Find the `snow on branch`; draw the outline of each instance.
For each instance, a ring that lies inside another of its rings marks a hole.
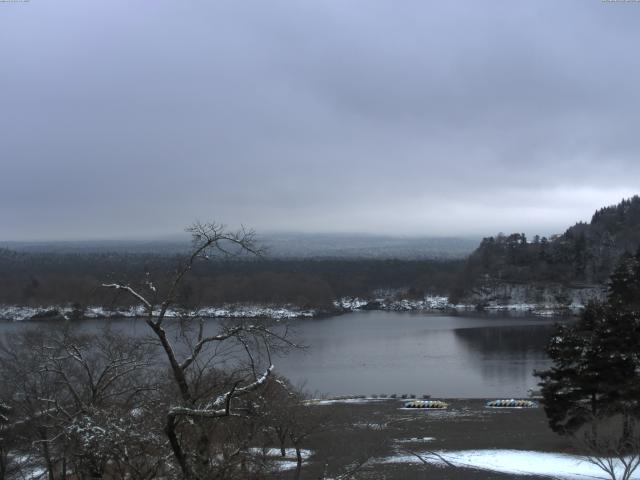
[[[146,306],[148,310],[152,309],[151,303],[145,298],[128,285],[123,285],[114,283],[112,284],[102,284],[102,287],[115,289],[118,290],[124,290],[136,298]]]
[[[220,395],[212,402],[201,409],[184,407],[174,407],[170,409],[169,416],[174,417],[178,416],[199,417],[206,417],[210,418],[226,416],[231,416],[230,407],[230,401],[234,398],[236,398],[256,390],[265,384],[267,380],[272,373],[274,366],[270,365],[267,369],[264,374],[251,383],[243,387],[237,388],[235,387],[225,393]]]

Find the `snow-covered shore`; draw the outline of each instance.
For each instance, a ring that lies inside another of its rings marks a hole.
[[[68,320],[76,318],[101,319],[106,318],[139,318],[145,316],[145,310],[141,307],[119,308],[111,309],[99,306],[90,306],[81,311],[68,306],[43,306],[39,307],[27,306],[0,306],[0,320],[11,321],[46,320]],[[316,310],[306,310],[288,306],[277,307],[267,306],[245,305],[241,306],[206,307],[191,311],[176,309],[170,309],[166,312],[166,316],[172,318],[194,317],[215,318],[267,318],[279,320],[283,319],[310,318],[317,316],[320,312]]]
[[[354,311],[375,310],[390,311],[457,312],[484,310],[491,312],[512,312],[529,313],[541,316],[555,316],[579,313],[585,306],[576,302],[569,305],[563,305],[551,303],[531,303],[521,302],[513,303],[492,301],[481,305],[466,303],[450,303],[448,297],[442,296],[428,296],[421,299],[401,299],[387,298],[367,299],[355,297],[338,299],[334,304],[338,310],[350,312]]]
[[[165,316],[174,318],[193,317],[216,318],[266,318],[278,320],[308,318],[351,312],[372,310],[405,312],[455,312],[474,311],[480,309],[476,303],[451,303],[447,296],[427,296],[417,299],[409,299],[396,295],[387,295],[374,298],[345,297],[334,300],[332,309],[304,309],[291,305],[231,305],[203,307],[195,310],[169,309]],[[114,318],[138,318],[147,315],[142,306],[127,308],[92,306],[79,310],[71,306],[34,306],[0,305],[0,320],[9,321],[91,319]],[[585,306],[577,301],[567,305],[548,303],[506,302],[489,301],[481,305],[482,310],[494,312],[528,313],[543,316],[553,316],[579,313]]]

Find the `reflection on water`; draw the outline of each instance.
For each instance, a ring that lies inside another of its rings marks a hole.
[[[308,352],[294,352],[279,362],[279,371],[313,391],[335,394],[426,393],[435,396],[464,397],[499,397],[524,396],[528,388],[534,388],[537,381],[532,375],[533,370],[547,368],[549,363],[544,350],[553,328],[554,320],[525,317],[496,317],[472,315],[442,315],[388,312],[361,312],[343,316],[295,323],[300,338],[310,346]]]
[[[516,397],[526,395],[527,389],[535,387],[537,381],[532,375],[533,370],[547,368],[550,364],[543,350],[553,329],[554,320],[527,317],[487,316],[471,314],[449,315],[370,311],[312,320],[297,320],[291,323],[297,341],[309,346],[305,351],[295,351],[276,361],[276,369],[297,384],[304,384],[309,391],[330,394],[355,394],[410,393],[449,397]],[[111,327],[136,336],[148,335],[148,327],[141,321],[122,319],[109,322]],[[10,334],[26,328],[49,328],[43,323],[0,323],[0,332]],[[80,330],[90,331],[102,328],[106,321],[93,320],[79,323]],[[213,330],[218,322],[211,320],[208,329]]]
[[[541,350],[546,344],[553,330],[553,324],[544,323],[537,325],[524,325],[459,329],[454,330],[455,336],[464,344],[464,348],[480,354],[485,358],[508,355],[514,358],[523,358],[534,355],[543,354]]]
[[[521,396],[527,388],[533,388],[536,380],[531,377],[532,369],[543,369],[549,367],[549,361],[544,350],[553,331],[553,325],[544,323],[539,325],[533,325],[490,327],[453,330],[454,334],[461,344],[460,349],[472,360],[471,365],[478,370],[485,384],[497,387],[502,391],[501,396],[507,396],[514,395]],[[512,386],[518,386],[517,390],[512,390]]]

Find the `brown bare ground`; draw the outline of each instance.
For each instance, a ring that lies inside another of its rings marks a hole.
[[[520,409],[493,409],[485,408],[486,399],[448,399],[449,408],[445,411],[401,410],[403,403],[399,400],[372,401],[365,403],[337,403],[329,405],[318,405],[307,407],[324,411],[330,427],[310,438],[305,448],[311,448],[316,453],[303,468],[301,479],[336,478],[350,470],[355,470],[354,476],[348,478],[397,480],[428,479],[472,479],[485,480],[532,477],[500,474],[492,472],[452,467],[440,467],[423,464],[416,458],[416,464],[384,464],[374,461],[400,452],[432,450],[491,449],[509,449],[557,452],[573,452],[570,441],[553,433],[549,428],[542,408]],[[278,478],[294,478],[291,473],[280,473]],[[425,437],[433,437],[432,442],[419,441]]]

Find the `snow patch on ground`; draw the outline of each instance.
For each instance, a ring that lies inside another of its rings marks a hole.
[[[348,398],[321,399],[315,399],[307,400],[304,404],[311,405],[323,405],[346,404],[360,404],[379,401],[383,401],[387,399],[381,398],[359,397],[352,397]]]
[[[19,476],[14,477],[26,480],[39,480],[47,478],[47,470],[29,455],[10,455],[7,457],[10,461],[19,467]]]
[[[272,462],[275,471],[285,471],[297,468],[296,450],[293,448],[286,448],[284,457],[281,456],[281,450],[278,448],[269,448],[265,449],[259,448],[250,448],[248,451],[257,457],[262,456]],[[303,462],[302,464],[305,465],[313,454],[313,450],[301,449],[300,451]]]
[[[279,448],[273,447],[265,449],[255,447],[249,449],[250,452],[257,455],[263,455],[269,457],[277,457],[281,458],[281,451]],[[296,450],[293,448],[285,448],[285,458],[296,457]],[[304,460],[307,460],[314,453],[310,450],[306,449],[301,449],[301,455]]]
[[[603,479],[608,478],[599,467],[588,462],[585,458],[573,455],[544,452],[512,450],[464,450],[462,451],[439,451],[434,455],[428,452],[417,452],[422,459],[431,464],[443,467],[447,466],[443,459],[457,467],[480,469],[508,474],[546,476],[566,480]],[[390,464],[403,463],[419,464],[423,462],[415,456],[403,453],[381,459],[380,463]],[[640,479],[640,472],[636,471],[631,478],[635,480]]]
[[[433,437],[412,437],[414,438],[410,438],[396,439],[393,441],[396,443],[402,444],[405,443],[425,443],[434,441],[436,439]]]

